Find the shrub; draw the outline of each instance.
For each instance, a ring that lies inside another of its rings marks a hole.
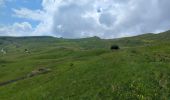
[[[112,50],[119,50],[120,49],[118,45],[113,45],[109,48]]]

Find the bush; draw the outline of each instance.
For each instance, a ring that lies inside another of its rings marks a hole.
[[[113,45],[109,48],[112,50],[119,50],[120,49],[118,45]]]

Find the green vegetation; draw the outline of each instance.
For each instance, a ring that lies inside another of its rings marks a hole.
[[[20,77],[24,76],[36,69],[43,67],[51,69],[49,73],[40,75],[15,82],[4,86],[0,86],[0,100],[137,100],[148,100],[152,99],[157,100],[168,100],[170,97],[170,31],[158,34],[148,34],[132,37],[123,38],[119,39],[101,39],[96,37],[80,39],[67,39],[48,37],[24,37],[20,38],[16,37],[0,37],[0,49],[4,49],[7,53],[6,54],[0,53],[0,83]],[[110,50],[110,45],[119,45],[120,49],[114,51]],[[29,53],[25,51],[27,49]]]

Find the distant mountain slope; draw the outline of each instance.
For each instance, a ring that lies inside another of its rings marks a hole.
[[[23,44],[28,42],[30,43],[34,43],[38,42],[39,43],[41,42],[46,43],[63,42],[81,42],[83,43],[88,42],[86,43],[90,42],[94,42],[93,43],[97,41],[97,42],[102,41],[108,42],[109,44],[109,41],[117,43],[123,45],[129,44],[133,45],[134,44],[138,45],[151,41],[149,42],[153,41],[157,41],[161,40],[162,41],[166,41],[170,39],[170,31],[167,31],[162,33],[156,34],[150,33],[137,36],[132,37],[128,37],[117,39],[101,39],[98,37],[94,37],[78,39],[70,39],[56,38],[48,36],[40,36],[24,37],[0,37],[0,45],[2,45],[4,43],[11,43],[15,42],[18,43],[16,42]]]

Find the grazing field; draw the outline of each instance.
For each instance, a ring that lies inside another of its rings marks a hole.
[[[0,83],[26,76],[38,69],[50,69],[50,72],[23,79],[6,85],[0,86],[0,100],[139,100],[166,100],[170,99],[170,31],[158,34],[148,34],[132,37],[117,39],[101,39],[97,37],[78,39],[68,39],[48,37],[0,37]],[[119,50],[110,50],[111,45],[119,45]]]

